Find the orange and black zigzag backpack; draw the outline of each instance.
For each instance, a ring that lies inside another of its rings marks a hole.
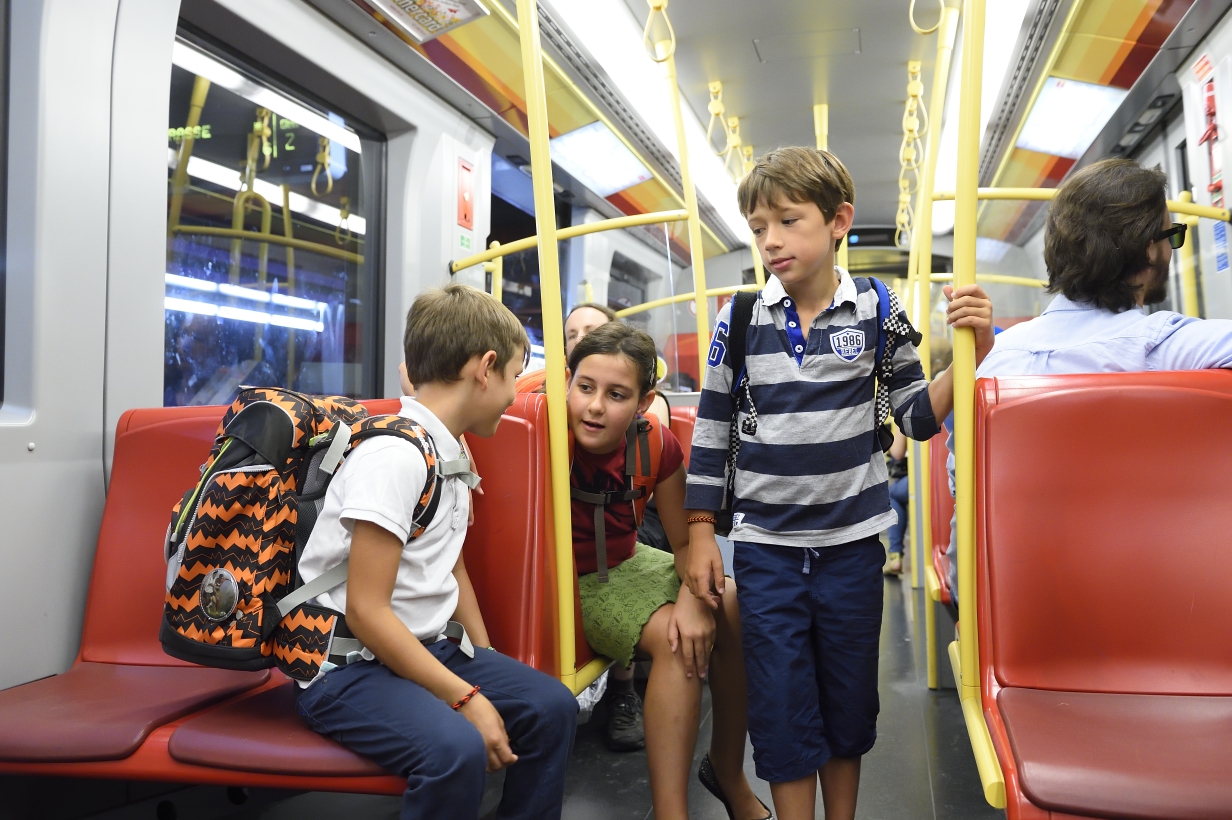
[[[160,640],[168,655],[200,665],[237,670],[254,670],[276,666],[294,680],[312,680],[331,656],[343,656],[362,648],[346,628],[342,613],[306,602],[346,580],[346,562],[305,585],[298,575],[298,562],[322,506],[329,481],[347,454],[362,441],[378,435],[394,435],[415,445],[425,456],[429,476],[413,515],[417,527],[411,538],[418,537],[432,520],[445,474],[468,471],[469,464],[439,464],[433,442],[421,424],[397,415],[369,416],[363,405],[344,397],[314,397],[278,388],[244,388],[224,417],[200,480],[173,509],[163,552],[168,563],[167,588]]]

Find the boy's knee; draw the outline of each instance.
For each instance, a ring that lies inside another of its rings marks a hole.
[[[487,766],[487,750],[479,731],[468,722],[465,726],[456,728],[451,727],[441,733],[435,747],[426,759],[427,773],[436,778],[464,783],[477,784],[478,789],[483,790]]]
[[[565,735],[573,733],[577,725],[578,701],[567,686],[553,679],[549,679],[549,683],[545,685],[539,699],[540,712],[544,719],[557,734]]]

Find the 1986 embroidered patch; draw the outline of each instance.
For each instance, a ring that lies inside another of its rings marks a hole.
[[[865,336],[863,330],[850,328],[831,335],[831,344],[835,354],[845,361],[850,362],[854,361],[864,350]]]

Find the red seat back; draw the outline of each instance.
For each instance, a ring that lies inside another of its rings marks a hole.
[[[467,572],[473,584],[491,640],[501,652],[554,675],[558,664],[556,636],[554,553],[551,532],[546,397],[542,394],[519,394],[491,438],[466,437],[482,479],[483,495],[475,495],[475,522],[468,532],[465,549]]]
[[[946,445],[948,432],[943,426],[941,431],[930,440],[930,517],[932,554],[931,559],[940,585],[943,603],[950,603],[949,576],[949,560],[946,553],[951,539],[951,520],[953,516],[955,503],[949,489],[948,471],[946,464],[949,452]]]
[[[165,655],[157,638],[163,609],[166,568],[161,550],[173,506],[197,480],[226,408],[219,406],[196,406],[129,410],[118,421],[112,472],[92,571],[82,635],[81,657],[83,661],[148,665],[188,665]],[[397,412],[399,403],[397,399],[364,402],[372,414]]]
[[[671,430],[682,447],[684,458],[684,465],[687,471],[690,461],[691,443],[696,422],[697,406],[672,406],[671,411]]]
[[[118,423],[112,471],[91,577],[82,635],[81,656],[82,661],[147,665],[189,665],[165,655],[158,640],[165,592],[166,567],[162,549],[173,506],[200,477],[199,468],[206,458],[225,409],[219,406],[136,409],[123,414]]]
[[[977,532],[981,666],[991,667],[999,685],[1057,690],[1159,694],[1232,695],[1232,598],[1227,584],[1232,557],[1221,541],[1232,528],[1232,505],[1227,504],[1227,488],[1232,485],[1232,445],[1222,431],[1232,412],[1232,372],[1201,371],[1178,373],[1123,373],[981,380],[977,389]]]

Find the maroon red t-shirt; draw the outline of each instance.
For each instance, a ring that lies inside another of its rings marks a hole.
[[[629,487],[624,473],[626,446],[623,444],[610,454],[594,454],[575,448],[573,468],[571,472],[571,485],[589,492],[620,492]],[[605,506],[605,531],[608,569],[613,568],[634,554],[637,525],[632,501],[621,501]],[[583,574],[598,571],[595,546],[594,505],[577,500],[571,500],[573,544],[578,573]],[[683,464],[683,451],[675,436],[663,426],[663,448],[658,474],[660,481],[673,475]]]

